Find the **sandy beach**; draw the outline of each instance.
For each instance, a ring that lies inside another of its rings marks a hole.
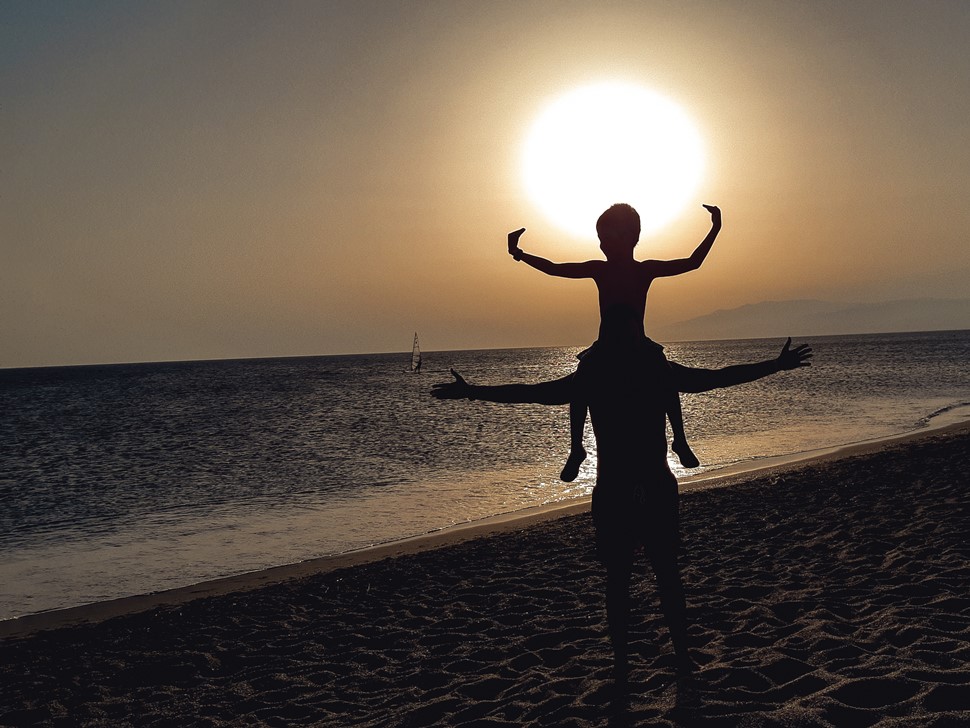
[[[592,725],[831,726],[968,725],[970,713],[970,426],[964,424],[922,436],[732,478],[730,487],[693,490],[682,497],[683,564],[695,657],[702,667],[695,679],[678,683],[648,568],[636,575],[631,692],[628,701],[613,700],[603,601],[604,575],[594,556],[591,518],[582,506],[554,519],[534,518],[390,548],[372,561],[249,576],[158,598],[136,598],[86,610],[80,625],[76,614],[5,625],[0,664],[0,725],[166,725],[581,726]]]

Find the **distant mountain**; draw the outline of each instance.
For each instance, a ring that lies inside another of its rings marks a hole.
[[[950,299],[920,298],[877,303],[851,304],[812,300],[768,301],[716,312],[653,329],[648,334],[661,341],[701,340],[823,335],[964,329],[970,329],[970,299]]]

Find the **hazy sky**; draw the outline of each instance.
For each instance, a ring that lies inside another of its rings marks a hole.
[[[525,196],[521,171],[522,142],[534,118],[559,94],[587,83],[615,79],[639,83],[677,102],[694,119],[707,147],[707,171],[695,202],[674,223],[640,242],[638,258],[688,255],[710,226],[702,201],[722,206],[725,228],[702,270],[655,284],[648,307],[646,328],[766,299],[812,298],[859,302],[919,296],[970,296],[970,55],[970,2],[950,2],[265,2],[48,3],[32,0],[0,4],[0,366],[344,353],[406,350],[416,329],[426,350],[584,344],[595,338],[597,315],[593,283],[548,278],[511,260],[505,250],[505,232],[526,225],[525,249],[557,260],[598,258],[593,222],[587,240],[564,236]]]

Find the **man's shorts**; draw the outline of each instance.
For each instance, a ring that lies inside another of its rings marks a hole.
[[[605,564],[631,560],[637,548],[642,546],[650,559],[675,556],[680,546],[677,482],[673,475],[668,473],[658,478],[653,478],[649,484],[633,487],[626,483],[618,484],[619,487],[607,490],[601,485],[597,485],[592,495],[592,513],[596,534],[597,557]]]

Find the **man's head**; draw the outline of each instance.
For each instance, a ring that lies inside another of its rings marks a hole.
[[[597,233],[601,243],[600,247],[609,256],[611,250],[632,250],[638,242],[641,230],[640,217],[636,210],[630,205],[622,203],[613,205],[604,212],[597,221],[596,226]]]

